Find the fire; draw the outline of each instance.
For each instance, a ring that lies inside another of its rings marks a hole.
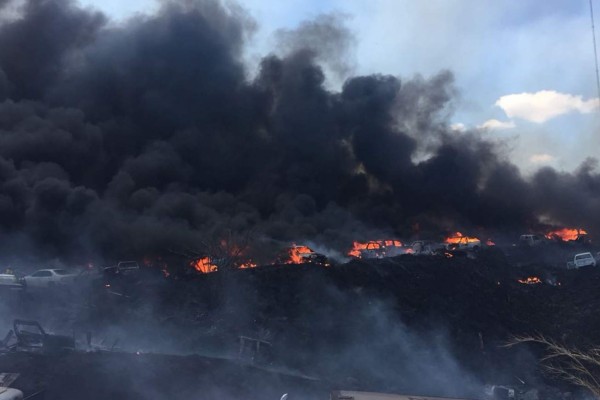
[[[327,267],[331,265],[330,261],[324,254],[317,253],[307,246],[301,245],[292,245],[284,254],[275,261],[276,264],[312,264]]]
[[[445,243],[450,244],[469,243],[480,242],[479,238],[465,236],[460,232],[455,232],[455,233],[445,239]]]
[[[293,245],[288,251],[289,259],[284,262],[286,264],[301,264],[306,262],[306,257],[314,253],[313,250],[306,246],[299,246]]]
[[[210,257],[203,257],[192,262],[191,265],[198,271],[202,273],[209,273],[217,271],[218,267],[212,263]]]
[[[578,240],[582,235],[586,235],[587,233],[585,230],[577,228],[565,228],[553,231],[546,234],[546,238],[551,239],[559,239],[563,241],[571,241]]]
[[[486,242],[486,245],[489,246],[495,246],[495,242],[492,241],[492,239],[488,238]]]
[[[353,242],[353,247],[348,253],[348,255],[353,257],[360,258],[361,252],[361,250],[363,250],[367,248],[368,243],[364,243],[356,242],[357,241]]]
[[[536,284],[541,284],[542,282],[539,277],[534,276],[523,279],[519,279],[518,282],[522,284],[529,284],[527,285]]]
[[[253,268],[257,267],[257,264],[252,262],[250,259],[248,262],[243,263],[238,266],[239,269],[244,269]]]
[[[377,252],[381,252],[385,255],[385,249],[392,247],[401,248],[403,245],[401,241],[397,240],[377,240],[375,241],[370,241],[365,243],[354,241],[352,249],[348,252],[348,256],[358,258],[362,258],[362,252],[366,250],[371,251]]]

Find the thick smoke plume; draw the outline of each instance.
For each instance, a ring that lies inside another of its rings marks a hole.
[[[382,75],[348,77],[339,92],[326,88],[322,64],[346,76],[352,69],[337,48],[347,48],[353,42],[339,18],[326,16],[279,35],[285,51],[263,58],[257,76],[250,79],[241,55],[256,24],[242,10],[212,1],[168,2],[154,15],[138,17],[119,25],[109,24],[106,17],[67,0],[25,0],[17,18],[1,18],[0,37],[0,210],[1,254],[5,257],[56,259],[83,262],[94,257],[108,259],[157,255],[176,247],[194,247],[202,237],[226,231],[242,232],[252,229],[263,237],[284,241],[309,239],[339,249],[366,232],[377,230],[405,236],[456,228],[487,229],[502,233],[536,229],[541,221],[582,227],[600,236],[599,220],[591,217],[600,213],[600,178],[595,161],[587,161],[574,174],[545,169],[525,179],[496,144],[482,139],[478,133],[451,131],[448,121],[455,92],[452,73],[444,70],[434,77],[406,79]]]

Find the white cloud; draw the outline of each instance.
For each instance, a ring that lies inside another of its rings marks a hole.
[[[512,121],[500,121],[496,119],[491,119],[486,121],[480,125],[477,126],[478,129],[491,129],[489,130],[498,129],[510,129],[515,127],[515,123]]]
[[[462,132],[466,131],[466,125],[463,123],[455,123],[450,125],[451,130],[455,131]]]
[[[547,164],[555,160],[555,157],[549,154],[548,154],[542,153],[544,154],[534,154],[530,157],[529,161],[534,164]]]
[[[496,101],[495,105],[500,106],[509,118],[518,118],[537,123],[543,123],[555,117],[572,112],[586,113],[590,113],[598,109],[598,99],[583,100],[582,96],[578,96],[549,90],[545,90],[534,93],[525,93],[505,95]]]

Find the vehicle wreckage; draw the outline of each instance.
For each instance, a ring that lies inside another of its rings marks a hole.
[[[0,344],[0,352],[4,351],[31,352],[49,354],[59,353],[67,351],[75,350],[75,339],[72,337],[47,333],[37,321],[17,320],[13,321],[13,329],[9,331]]]

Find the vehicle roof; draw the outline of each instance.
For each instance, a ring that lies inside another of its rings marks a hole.
[[[64,268],[43,268],[45,269],[40,269],[33,272],[32,274],[35,273],[45,271],[68,271],[68,269]]]
[[[575,255],[575,257],[584,255],[588,255],[592,256],[592,253],[590,252],[585,252],[583,253],[579,253]]]

